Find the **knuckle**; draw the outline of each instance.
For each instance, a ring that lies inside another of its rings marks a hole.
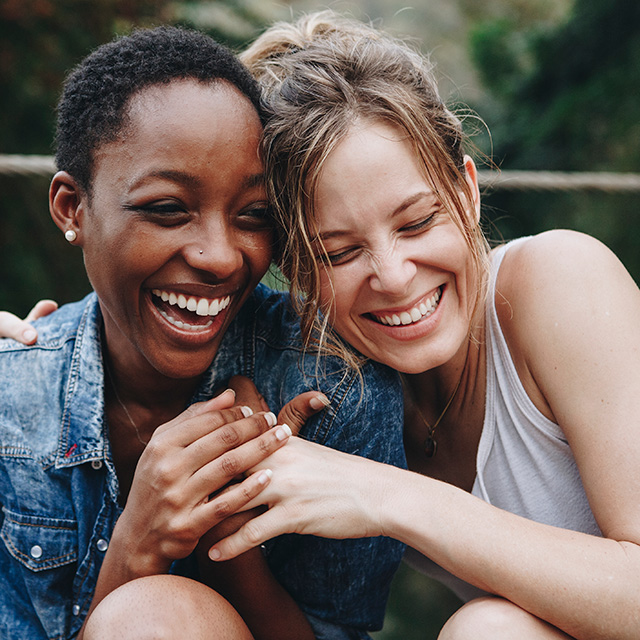
[[[218,430],[219,436],[223,444],[229,446],[233,446],[238,444],[241,440],[240,434],[236,428],[230,425],[225,425]]]
[[[249,520],[244,526],[244,533],[247,540],[252,546],[256,546],[261,543],[262,539],[261,540],[260,529],[254,520]]]
[[[238,474],[240,470],[240,465],[237,457],[231,454],[225,454],[220,457],[219,462],[221,468],[223,472],[226,476],[232,477]]]
[[[213,509],[215,519],[221,520],[225,518],[233,512],[231,505],[227,499],[221,499],[217,501]]]

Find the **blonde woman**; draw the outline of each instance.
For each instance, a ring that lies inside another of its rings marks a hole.
[[[640,513],[637,496],[640,485],[639,395],[640,381],[640,291],[616,257],[595,239],[564,230],[518,240],[490,251],[480,229],[480,199],[475,165],[465,153],[460,122],[441,102],[426,58],[377,30],[324,13],[269,30],[243,57],[262,84],[267,116],[264,145],[270,193],[280,219],[284,252],[283,268],[298,298],[308,341],[321,340],[329,350],[340,349],[342,339],[356,349],[345,354],[356,367],[359,356],[382,362],[402,372],[406,392],[405,443],[410,472],[345,455],[296,439],[268,459],[274,479],[258,499],[271,508],[211,551],[213,559],[225,559],[284,531],[339,537],[387,535],[408,543],[410,563],[453,587],[467,602],[443,628],[440,638],[640,638]]]

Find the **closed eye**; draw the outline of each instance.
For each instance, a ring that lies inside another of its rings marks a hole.
[[[331,265],[335,266],[347,263],[354,259],[359,255],[361,251],[360,247],[351,247],[335,252],[327,252],[326,256],[320,255],[321,259],[327,260]]]
[[[125,209],[141,216],[153,222],[168,226],[179,224],[184,221],[190,215],[187,209],[180,201],[169,200],[163,201],[153,202],[146,204],[131,204],[125,205]]]
[[[417,233],[425,230],[430,227],[434,220],[436,214],[434,212],[428,216],[414,223],[406,225],[400,228],[400,232]]]

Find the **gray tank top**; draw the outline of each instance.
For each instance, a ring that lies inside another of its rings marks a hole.
[[[472,494],[492,505],[538,522],[563,528],[601,536],[600,530],[591,511],[574,457],[560,426],[549,420],[539,412],[526,393],[519,378],[499,323],[495,305],[496,280],[501,263],[507,250],[516,243],[523,242],[528,238],[520,238],[497,249],[493,254],[486,314],[486,336],[487,374],[485,416],[476,462],[477,469]],[[458,579],[415,550],[408,549],[404,559],[416,569],[446,584],[465,601],[484,594],[480,590]]]

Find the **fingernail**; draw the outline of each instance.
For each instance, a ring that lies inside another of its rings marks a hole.
[[[271,412],[267,412],[265,415],[265,418],[267,422],[269,427],[275,426],[277,423],[277,419],[275,415]]]
[[[215,548],[211,548],[209,552],[209,558],[214,561],[218,560],[221,558],[221,554],[219,550]]]
[[[322,395],[319,395],[312,398],[309,402],[310,406],[314,409],[320,409],[324,407],[329,406],[330,402],[326,396]]]
[[[271,469],[264,469],[260,474],[258,478],[258,482],[263,485],[267,483],[272,477],[273,473]]]
[[[287,424],[283,424],[276,430],[275,434],[276,438],[280,441],[284,440],[292,435],[292,432],[290,428]]]
[[[37,334],[35,330],[31,329],[26,329],[23,333],[23,337],[25,341],[30,342],[31,342],[36,339]]]
[[[245,418],[249,417],[254,414],[253,413],[252,409],[250,407],[246,406],[241,406],[240,408],[242,413]]]
[[[227,388],[221,395],[228,393],[232,393],[235,398],[235,394],[236,395],[234,390],[230,388]]]

